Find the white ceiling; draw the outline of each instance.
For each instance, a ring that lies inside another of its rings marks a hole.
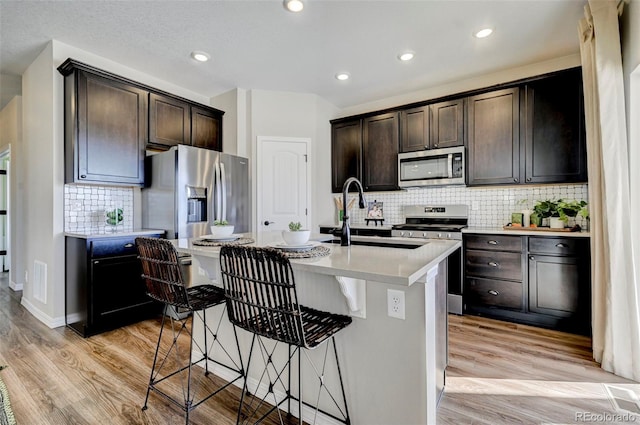
[[[587,0],[533,0],[489,1],[425,0],[421,1],[305,0],[305,10],[297,14],[285,11],[280,0],[141,1],[0,1],[0,74],[21,75],[50,40],[54,39],[121,63],[148,74],[210,97],[236,88],[315,93],[341,108],[440,85],[462,79],[578,53],[577,24]],[[485,26],[495,27],[494,36],[481,40],[473,38],[472,32]],[[210,53],[213,59],[204,64],[193,61],[189,55],[193,49]],[[402,63],[395,57],[407,48],[417,54],[411,63]],[[352,78],[344,83],[333,78],[338,71],[348,71]],[[1,84],[2,96],[11,95],[9,85]],[[3,78],[0,83],[16,79]]]

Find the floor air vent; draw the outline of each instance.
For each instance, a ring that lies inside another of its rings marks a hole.
[[[34,261],[33,284],[33,295],[34,299],[46,304],[47,300],[47,264],[40,261],[36,260]]]

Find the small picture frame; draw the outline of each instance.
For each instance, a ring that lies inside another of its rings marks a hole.
[[[383,211],[383,202],[374,201],[372,202],[368,202],[366,219],[382,220],[384,218]]]

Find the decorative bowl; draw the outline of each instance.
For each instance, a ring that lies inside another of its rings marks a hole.
[[[287,245],[302,245],[306,243],[309,239],[310,235],[310,230],[301,230],[297,231],[283,230],[282,232],[282,236],[284,240]]]
[[[234,225],[213,225],[215,226],[210,226],[212,236],[215,237],[221,238],[226,237],[228,237],[232,235],[234,231]]]

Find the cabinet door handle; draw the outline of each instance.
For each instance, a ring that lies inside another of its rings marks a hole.
[[[556,247],[561,248],[565,248],[568,246],[562,243],[558,243],[557,245],[556,243]]]
[[[490,240],[486,242],[489,244],[492,245],[498,245],[498,242],[494,240]]]
[[[490,261],[489,263],[488,261],[488,265],[492,267],[498,267],[499,265],[498,263],[494,261]]]
[[[94,259],[93,264],[98,264],[101,262],[99,260],[95,260]]]
[[[535,257],[534,256],[530,256],[529,259],[531,260],[535,260]]]
[[[435,143],[434,146],[436,148],[438,148],[439,144],[437,143]]]
[[[499,292],[495,290],[489,290],[487,291],[490,295],[497,296],[499,295]]]
[[[529,182],[533,179],[530,177],[529,177],[525,180],[528,182]]]
[[[80,175],[81,180],[82,179],[86,178],[86,175],[82,174],[84,175]]]
[[[519,179],[517,178],[512,179],[515,181],[513,182],[517,182],[515,183],[519,182]]]
[[[124,245],[124,248],[130,248],[134,247],[134,244],[132,243],[128,243]]]

